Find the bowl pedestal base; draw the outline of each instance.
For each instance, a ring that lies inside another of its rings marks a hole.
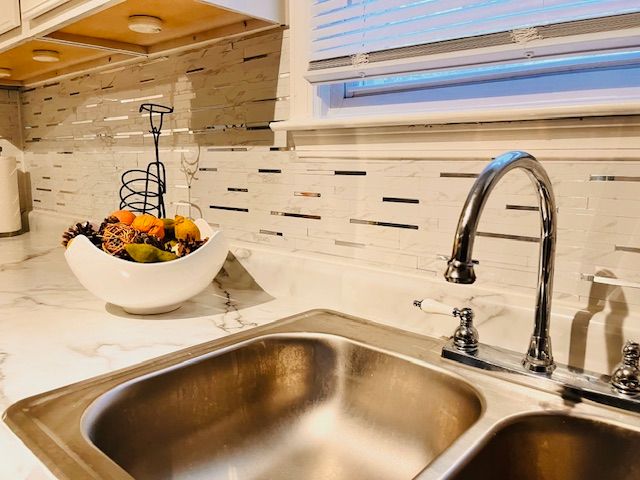
[[[167,313],[175,310],[179,308],[183,303],[176,303],[178,304],[169,305],[158,307],[143,308],[129,307],[120,307],[126,312],[130,314],[139,315],[149,315]]]

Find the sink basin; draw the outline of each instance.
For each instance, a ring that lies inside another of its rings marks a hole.
[[[300,337],[262,338],[217,355],[212,355],[128,384],[106,394],[87,411],[84,427],[93,443],[136,479],[187,478],[293,479],[332,478],[412,478],[478,418],[482,407],[473,392],[447,375],[337,337],[304,335]],[[403,459],[398,470],[397,458]]]
[[[9,408],[5,421],[61,478],[160,479],[412,479],[479,419],[484,406],[476,390],[458,377],[419,360],[420,353],[433,346],[432,341],[356,319],[321,311],[314,312],[167,356],[145,364],[25,400]]]
[[[640,478],[640,464],[637,460],[637,446],[640,442],[640,432],[619,427],[611,424],[583,418],[556,414],[536,414],[519,417],[496,431],[479,451],[449,480],[627,480]]]

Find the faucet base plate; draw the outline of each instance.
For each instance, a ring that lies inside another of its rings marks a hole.
[[[558,393],[569,401],[578,402],[584,399],[622,409],[640,413],[640,396],[631,396],[620,393],[614,390],[610,383],[610,376],[557,364],[555,369],[550,372],[542,372],[538,373],[530,370],[523,364],[522,354],[509,350],[491,346],[480,343],[476,353],[471,354],[460,350],[455,347],[453,340],[449,340],[443,347],[441,356],[446,359],[452,360],[466,365],[494,372],[505,372],[516,375],[511,379],[515,382],[520,382],[538,389]]]

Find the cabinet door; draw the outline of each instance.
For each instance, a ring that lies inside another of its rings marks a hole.
[[[26,19],[30,19],[36,17],[65,3],[70,0],[21,0],[20,2],[22,14],[22,18]]]
[[[17,27],[21,25],[20,18],[20,9],[19,0],[5,0],[2,5],[2,12],[0,15],[0,34],[4,33],[12,29]]]
[[[262,0],[258,1],[252,0],[199,0],[207,3],[250,16],[250,17],[262,19],[270,22],[284,24],[285,22],[285,5],[284,0]],[[302,1],[300,0],[289,0],[292,1]]]

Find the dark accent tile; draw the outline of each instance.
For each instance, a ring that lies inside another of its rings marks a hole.
[[[591,175],[589,181],[613,181],[634,182],[640,182],[640,176],[630,176],[608,175]]]
[[[539,211],[539,207],[537,206],[516,205],[507,204],[505,208],[508,210],[530,211]]]
[[[288,217],[301,218],[308,219],[321,220],[321,216],[317,215],[305,214],[295,213],[283,212],[275,211],[271,211],[271,215],[284,216]]]
[[[476,234],[477,236],[493,238],[497,238],[511,240],[527,242],[535,243],[539,243],[540,239],[537,237],[524,236],[516,235],[487,232],[478,231]]]
[[[441,172],[440,175],[441,178],[477,178],[478,174],[473,173],[469,173],[447,172]]]
[[[259,54],[261,55],[257,55],[249,57],[245,57],[242,61],[247,62],[264,58],[268,57],[268,54]]]
[[[210,207],[208,208],[230,211],[245,212],[249,212],[249,209],[245,208],[233,207],[222,206],[216,205],[210,205]]]
[[[633,253],[640,253],[640,247],[636,247],[622,246],[616,245],[615,247],[615,251],[619,251]]]
[[[283,235],[283,233],[281,232],[262,229],[261,230],[260,228],[259,233],[269,235],[278,236],[282,237]]]
[[[405,203],[414,204],[420,204],[419,199],[406,198],[394,197],[383,197],[382,200],[384,202]]]
[[[395,228],[411,229],[418,230],[420,226],[408,224],[404,224],[382,221],[377,221],[357,219],[350,219],[350,223],[355,224],[359,224],[388,227]]]

